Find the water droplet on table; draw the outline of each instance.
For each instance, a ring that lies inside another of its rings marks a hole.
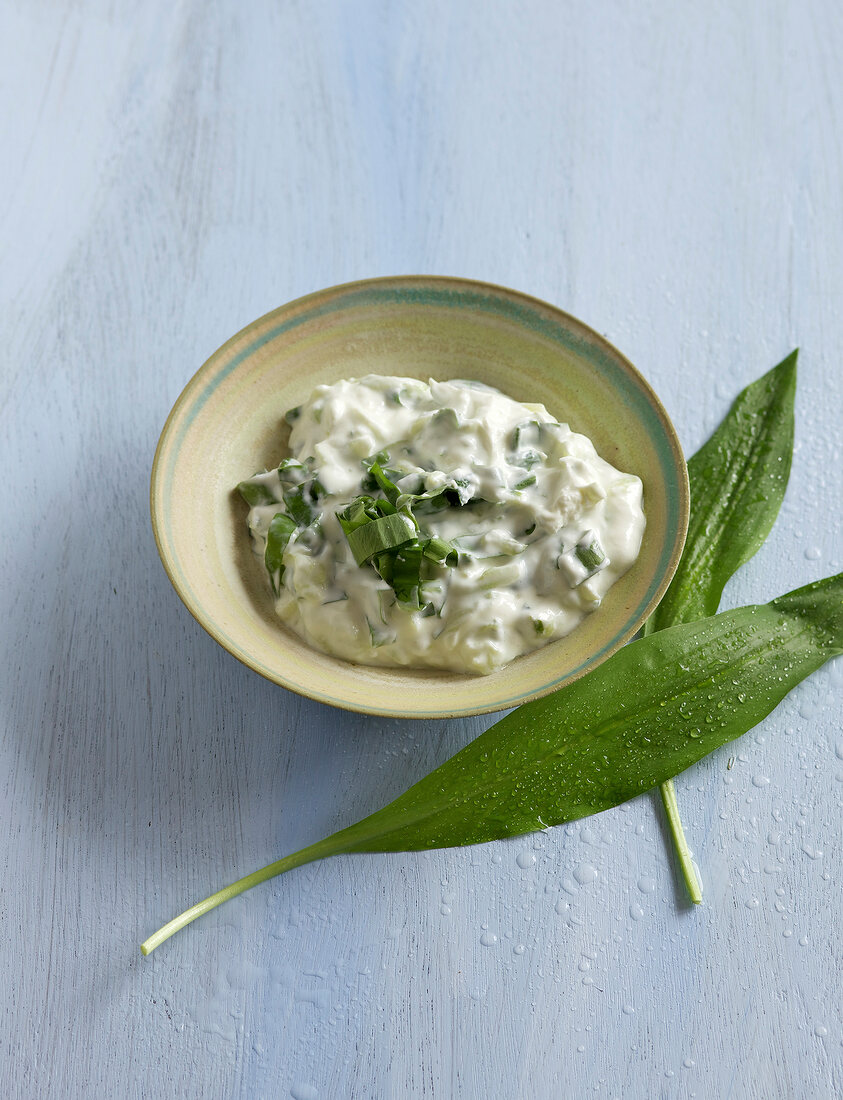
[[[595,882],[598,878],[598,872],[592,865],[585,863],[577,866],[573,873],[576,880],[581,886]]]
[[[290,1089],[290,1095],[293,1100],[318,1100],[318,1095],[317,1090],[313,1086],[303,1083],[294,1083]]]

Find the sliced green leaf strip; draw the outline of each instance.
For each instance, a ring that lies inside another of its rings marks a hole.
[[[304,464],[292,458],[287,458],[282,460],[277,469],[280,480],[286,483],[292,483],[297,484],[304,480],[308,472]]]
[[[284,574],[283,555],[291,536],[297,528],[295,521],[289,516],[283,513],[277,513],[271,521],[268,531],[264,559],[276,596],[280,590]]]
[[[516,491],[520,491],[536,483],[536,475],[530,474],[515,484],[512,488]]]
[[[261,480],[257,480],[262,475],[255,475],[255,478],[243,481],[238,484],[237,489],[244,501],[251,507],[261,506],[278,502],[277,498],[268,485]]]
[[[381,552],[401,546],[415,539],[416,529],[412,522],[403,514],[396,513],[377,518],[346,533],[347,539],[357,564],[362,565]]]
[[[425,557],[440,564],[454,567],[458,561],[458,552],[452,544],[438,537],[431,537],[420,544]]]
[[[378,455],[370,467],[370,481],[364,487],[374,490],[378,488],[382,491],[387,499],[395,506],[401,493],[392,479],[393,476],[402,476],[396,471],[386,471],[377,459]]]
[[[587,570],[590,576],[597,571],[605,560],[605,554],[599,540],[594,532],[588,532],[586,537],[581,540],[574,549],[574,553],[582,566]]]
[[[299,486],[298,488],[284,493],[284,502],[288,511],[298,526],[306,527],[314,520],[314,511],[305,494],[305,486]]]
[[[383,465],[389,459],[384,451],[363,462],[375,486],[384,492],[385,498],[359,496],[337,516],[358,567],[370,564],[395,593],[398,600],[412,609],[420,609],[420,590],[423,578],[423,564],[426,559],[448,567],[456,565],[459,554],[454,546],[440,538],[424,538],[419,532],[418,522],[411,510],[411,502],[422,501],[436,507],[435,499],[428,495],[401,494],[391,476],[392,472],[400,479],[400,473],[384,470]],[[435,496],[441,496],[444,491],[438,490]]]
[[[419,591],[422,555],[422,548],[417,544],[404,547],[394,556],[391,566],[391,577],[389,582],[399,601],[417,608],[419,604]]]

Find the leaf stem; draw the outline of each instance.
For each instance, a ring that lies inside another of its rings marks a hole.
[[[176,932],[207,912],[251,888],[287,871],[324,857],[336,851],[336,847],[325,842],[334,838],[327,838],[279,860],[259,870],[239,879],[191,907],[170,921],[141,944],[141,951],[144,956],[148,955]]]
[[[673,780],[670,779],[660,785],[660,791],[670,831],[690,900],[695,904],[700,904],[702,900],[702,886],[683,829]]]

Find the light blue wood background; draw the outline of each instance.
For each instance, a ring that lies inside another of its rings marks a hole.
[[[743,742],[716,753],[678,781],[681,803],[706,886],[705,906],[692,911],[681,904],[653,798],[532,838],[428,855],[343,857],[291,873],[203,919],[144,961],[137,944],[162,922],[209,891],[378,807],[490,724],[490,718],[413,724],[342,714],[265,683],[218,648],[182,608],[157,559],[146,508],[153,446],[172,402],[196,367],[239,327],[290,298],[348,279],[412,271],[464,275],[507,284],[557,303],[608,335],[654,383],[690,454],[713,428],[740,387],[801,346],[796,457],[786,504],[770,541],[727,591],[726,605],[765,598],[841,568],[841,349],[843,345],[843,16],[837,3],[492,2],[7,2],[0,12],[0,291],[3,537],[0,786],[0,1094],[11,1097],[531,1098],[570,1097],[827,1098],[843,1094],[843,1005],[840,960],[843,663],[826,667]]]

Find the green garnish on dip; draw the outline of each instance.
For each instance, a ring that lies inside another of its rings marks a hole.
[[[337,516],[358,567],[369,563],[394,592],[398,600],[412,609],[421,609],[419,594],[424,578],[430,577],[430,570],[425,568],[428,561],[444,566],[456,566],[459,555],[455,547],[438,537],[424,537],[407,503],[399,511],[392,499],[378,500],[362,495]],[[397,499],[394,485],[389,483],[389,497]]]
[[[406,378],[369,376],[317,388],[308,400],[289,413],[291,454],[274,470],[257,474],[237,487],[250,509],[248,523],[271,580],[278,616],[316,648],[357,663],[442,668],[457,672],[488,673],[568,632],[598,607],[609,588],[636,559],[645,525],[640,479],[615,469],[599,457],[590,441],[555,420],[542,405],[524,405],[484,385],[462,381],[426,383]]]

